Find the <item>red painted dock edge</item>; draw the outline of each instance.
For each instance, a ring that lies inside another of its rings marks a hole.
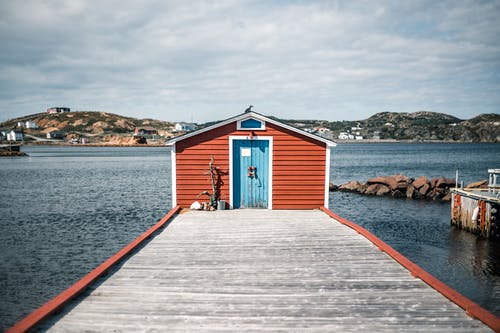
[[[142,234],[111,257],[97,267],[74,284],[18,322],[6,331],[6,333],[12,333],[25,332],[33,328],[38,324],[60,308],[77,295],[108,270],[119,262],[159,229],[165,225],[182,207],[176,206],[170,211],[159,221],[152,227]]]
[[[326,208],[322,206],[320,209],[334,219],[351,228],[369,240],[381,250],[386,253],[409,271],[415,277],[420,279],[466,311],[468,315],[481,321],[496,332],[500,332],[500,318],[496,316],[445,284],[417,265],[367,230],[351,221],[343,218]]]

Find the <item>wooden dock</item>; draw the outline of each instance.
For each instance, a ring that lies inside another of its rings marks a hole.
[[[215,211],[214,212],[192,211],[180,214],[160,233],[121,265],[89,287],[88,291],[71,303],[60,313],[43,323],[41,329],[53,332],[190,332],[197,331],[222,332],[287,332],[291,331],[314,332],[492,332],[488,326],[468,316],[465,311],[420,280],[357,232],[336,221],[320,210],[296,211],[252,210]]]

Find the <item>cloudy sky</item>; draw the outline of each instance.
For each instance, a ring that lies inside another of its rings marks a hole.
[[[227,118],[240,113],[251,103],[259,113],[286,118],[304,119],[349,120],[364,119],[380,111],[409,112],[425,110],[452,114],[461,118],[469,118],[482,113],[500,113],[500,1],[205,1],[117,1],[43,0],[29,1],[1,0],[0,8],[0,121],[45,110],[51,106],[68,106],[75,110],[99,110],[141,118],[202,122]]]

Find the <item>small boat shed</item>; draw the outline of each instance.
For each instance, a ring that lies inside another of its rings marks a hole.
[[[172,147],[172,206],[190,207],[193,202],[207,201],[209,196],[212,203],[216,200],[218,208],[310,209],[328,207],[330,158],[330,148],[336,145],[333,141],[301,130],[255,112],[250,111],[187,134],[172,139],[166,144]]]

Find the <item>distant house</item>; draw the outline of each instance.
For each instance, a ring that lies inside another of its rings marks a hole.
[[[17,127],[20,128],[24,128],[25,126],[25,122],[20,121],[18,122],[17,123]]]
[[[374,131],[373,134],[373,140],[379,140],[381,139],[380,134],[380,132],[378,131]]]
[[[358,131],[362,129],[362,128],[359,123],[354,127],[351,127],[351,130],[354,131]]]
[[[158,135],[158,131],[153,127],[136,127],[135,130],[134,135]]]
[[[29,120],[25,122],[25,128],[30,129],[38,129],[38,126],[36,122],[32,120]]]
[[[52,131],[48,132],[47,135],[46,135],[48,139],[64,139],[65,137],[65,132],[59,131]]]
[[[338,137],[339,140],[354,140],[355,138],[356,137],[352,134],[345,132],[340,132],[339,136]]]
[[[315,128],[315,131],[319,133],[326,133],[330,132],[330,129],[322,127],[319,127]]]
[[[8,141],[23,141],[23,132],[18,130],[11,130],[7,133],[6,137]]]
[[[338,136],[338,139],[341,140],[347,140],[348,138],[348,134],[345,132],[340,132]]]
[[[7,133],[10,131],[7,129],[0,129],[0,141],[5,140],[6,140],[7,136]]]
[[[181,122],[175,125],[175,131],[181,131],[186,132],[193,131],[197,129],[197,125],[193,123],[189,123]]]
[[[47,111],[48,114],[54,114],[64,112],[70,112],[70,108],[66,107],[50,107],[52,108],[48,108]]]

